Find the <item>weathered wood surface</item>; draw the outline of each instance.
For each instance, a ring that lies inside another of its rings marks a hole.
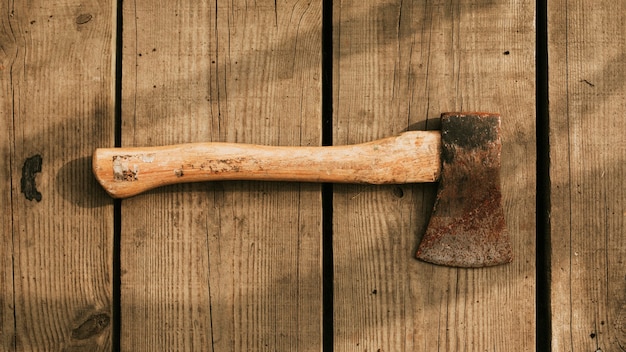
[[[7,21],[1,21],[0,26],[0,68],[0,125],[4,128],[0,128],[0,246],[3,250],[0,255],[0,349],[10,352],[14,347],[15,327],[13,309],[14,296],[13,275],[13,242],[12,219],[12,206],[11,202],[12,192],[12,168],[11,150],[13,143],[13,101],[11,93],[11,74],[10,68],[17,49],[16,39]],[[2,2],[0,6],[0,13],[4,16],[10,13],[11,9],[7,2]]]
[[[194,182],[237,181],[245,180],[249,181],[324,182],[386,184],[432,182],[437,180],[441,171],[441,133],[437,131],[410,131],[398,135],[360,144],[339,146],[272,146],[242,143],[204,142],[151,147],[113,148],[100,148],[95,151],[92,163],[95,175],[99,182],[112,197],[125,198],[167,185]]]
[[[431,350],[533,350],[535,346],[535,207],[534,1],[334,1],[333,135],[335,145],[370,141],[413,129],[434,129],[441,111],[486,110],[503,114],[502,184],[508,224],[517,259],[509,266],[474,270],[444,268],[418,262],[413,256],[434,202],[434,185],[372,186],[334,186],[334,341],[336,350],[426,351]],[[0,248],[0,350],[112,350],[112,310],[113,204],[92,177],[89,160],[93,148],[114,146],[115,1],[1,2],[0,8]],[[121,349],[126,350],[321,350],[321,205],[319,184],[218,182],[165,187],[122,202],[121,263]],[[320,144],[321,2],[156,2],[123,1],[122,145],[138,146],[207,141],[316,146]],[[551,308],[552,326],[552,346],[555,351],[623,351],[626,347],[626,242],[624,235],[624,143],[626,95],[623,56],[626,34],[621,18],[626,6],[619,2],[549,1],[549,68],[551,167]]]
[[[321,207],[320,186],[315,184],[240,182],[215,182],[166,187],[122,201],[121,272],[121,346],[123,350],[196,350],[280,350],[319,350],[321,345]],[[321,79],[321,3],[292,1],[262,2],[228,1],[206,2],[190,0],[181,2],[123,1],[123,63],[122,146],[144,146],[206,141],[315,146],[321,143],[320,89]]]
[[[626,31],[622,18],[626,10],[626,3],[617,1],[604,1],[594,2],[558,0],[549,2],[549,70],[551,170],[552,301],[552,343],[554,351],[626,351],[626,195],[624,184],[626,177],[626,145],[624,141],[626,122],[623,115],[626,108],[626,63],[624,59]]]
[[[0,161],[2,226],[0,260],[0,350],[39,351],[43,350],[68,351],[111,350],[112,260],[113,221],[112,201],[94,180],[90,170],[90,156],[95,147],[113,145],[113,110],[112,39],[114,35],[114,7],[109,1],[74,1],[52,2],[51,1],[2,2],[0,28]]]
[[[502,185],[506,215],[516,257],[513,264],[494,268],[468,270],[439,267],[415,261],[414,254],[434,202],[434,185],[392,186],[335,186],[334,225],[335,348],[339,351],[475,351],[532,351],[535,346],[534,271],[535,213],[534,41],[534,1],[487,1],[371,2],[339,1],[334,3],[334,142],[338,144],[364,142],[410,129],[434,129],[441,111],[477,110],[500,112],[503,117]]]

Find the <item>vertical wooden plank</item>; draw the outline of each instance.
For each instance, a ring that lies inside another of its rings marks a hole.
[[[338,351],[354,350],[385,351],[534,350],[534,302],[535,181],[534,84],[534,1],[443,1],[411,2],[391,1],[340,1],[334,5],[334,116],[336,144],[363,142],[413,129],[437,129],[439,113],[447,111],[495,111],[503,115],[502,184],[506,216],[516,258],[512,264],[486,269],[452,269],[418,262],[413,255],[433,207],[434,185],[367,186],[336,186],[334,211],[335,315],[335,346]]]
[[[0,256],[0,350],[7,351],[14,351],[15,324],[13,311],[14,303],[13,270],[13,245],[12,218],[11,189],[12,183],[12,166],[11,149],[13,138],[12,134],[13,128],[13,109],[11,89],[11,64],[15,57],[17,49],[17,45],[15,35],[8,21],[2,20],[0,24],[0,121],[1,127],[0,132],[0,246],[3,250]],[[11,9],[7,2],[1,2],[0,7],[0,16],[5,19],[10,17]]]
[[[13,312],[14,302],[13,271],[13,245],[12,222],[11,195],[10,152],[10,142],[9,128],[6,131],[0,132],[0,149],[2,157],[2,161],[0,161],[0,176],[3,180],[0,184],[0,210],[2,214],[0,218],[0,247],[5,249],[0,257],[0,349],[4,351],[12,351],[14,348],[15,324]],[[4,118],[11,116],[10,109],[6,109],[5,96],[0,96],[3,101],[0,113],[3,125],[7,126],[11,126],[10,121]],[[0,74],[0,79],[3,85],[5,81],[2,74]],[[8,110],[9,114],[4,114]]]
[[[8,350],[80,350],[103,351],[111,349],[111,288],[112,202],[93,179],[89,159],[95,147],[113,145],[113,77],[112,73],[114,6],[111,1],[64,1],[52,3],[47,1],[5,2],[2,6],[1,60],[3,125],[2,162],[8,167],[11,191],[3,192],[3,246],[2,263],[12,274],[14,296],[11,302],[2,302],[3,322],[7,314],[14,315],[14,332],[3,323],[2,346]]]
[[[217,182],[166,187],[122,202],[121,258],[122,262],[122,349],[137,350],[147,346],[152,350],[315,350],[321,347],[321,205],[319,185],[245,182]],[[138,0],[124,2],[123,101],[122,145],[127,146],[150,145],[205,141],[236,142],[275,145],[319,145],[321,138],[320,93],[321,3],[289,1],[229,1],[203,2],[194,0],[159,3]]]
[[[626,126],[623,116],[626,108],[626,64],[622,58],[626,49],[626,29],[621,18],[626,9],[624,2],[600,1],[591,4],[584,1],[561,0],[549,3],[549,45],[551,176],[552,299],[553,351],[623,351],[626,347],[626,242],[625,238],[626,198],[623,181],[626,177],[624,133]]]

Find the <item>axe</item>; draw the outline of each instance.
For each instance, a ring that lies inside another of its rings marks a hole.
[[[441,114],[441,131],[409,131],[396,136],[361,144],[342,146],[300,147],[267,146],[232,143],[196,143],[154,147],[118,148],[99,148],[94,152],[92,164],[94,175],[110,196],[117,198],[125,198],[165,185],[188,182],[227,180],[250,180],[381,184],[396,184],[426,182],[439,182],[435,203],[427,228],[416,253],[417,258],[435,264],[458,267],[482,267],[509,263],[512,259],[512,250],[506,230],[500,190],[500,115],[490,113],[455,113]]]

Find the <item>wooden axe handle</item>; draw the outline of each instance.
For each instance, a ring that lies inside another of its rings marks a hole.
[[[439,131],[411,131],[396,136],[357,145],[317,147],[290,147],[227,143],[195,143],[156,147],[110,148],[99,148],[94,152],[92,165],[95,176],[109,194],[115,198],[129,197],[160,186],[186,182],[229,180],[248,180],[386,184],[433,182],[438,179],[441,171],[441,137]]]

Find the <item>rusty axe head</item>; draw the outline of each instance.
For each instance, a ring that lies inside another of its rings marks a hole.
[[[444,113],[441,120],[442,156],[442,169],[438,191],[432,214],[425,234],[419,246],[416,257],[422,260],[441,265],[461,267],[483,267],[507,263],[512,260],[512,250],[505,226],[504,214],[501,203],[500,178],[500,158],[501,152],[500,129],[500,118],[499,114],[475,113]]]

